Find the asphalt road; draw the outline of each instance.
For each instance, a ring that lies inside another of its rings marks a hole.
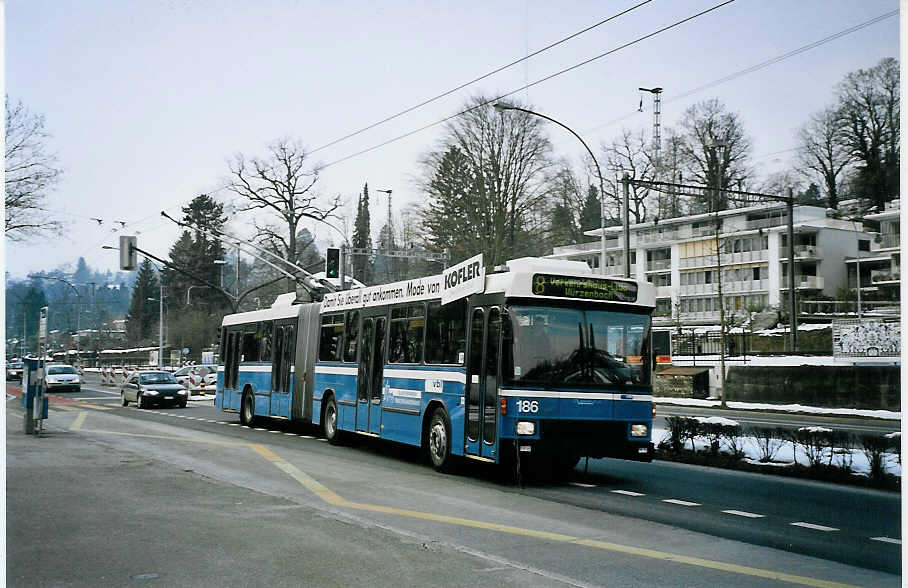
[[[88,389],[54,398],[47,438],[24,437],[15,415],[8,420],[8,578],[36,579],[27,548],[42,536],[30,522],[39,505],[65,505],[63,518],[51,508],[37,516],[55,531],[53,543],[69,554],[86,539],[78,524],[60,527],[58,520],[87,518],[104,529],[88,542],[118,537],[115,558],[66,556],[70,567],[81,570],[75,585],[92,585],[102,572],[116,584],[145,581],[144,573],[162,585],[294,584],[326,585],[346,583],[447,585],[774,585],[788,573],[808,581],[828,580],[857,585],[898,585],[900,542],[899,495],[667,463],[640,464],[610,460],[591,460],[588,476],[571,482],[515,486],[490,467],[466,466],[452,476],[439,475],[423,464],[417,451],[391,444],[365,441],[337,448],[316,439],[313,430],[276,420],[253,429],[238,426],[236,416],[215,410],[209,401],[195,401],[186,409],[139,410],[120,407],[114,389]],[[52,450],[53,460],[35,467],[34,445],[61,441],[67,451]],[[32,482],[43,488],[39,496],[16,497]],[[156,547],[146,559],[148,541]],[[93,449],[104,458],[89,458]]]

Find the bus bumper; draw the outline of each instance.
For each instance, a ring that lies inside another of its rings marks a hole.
[[[646,423],[649,434],[645,438],[636,439],[630,436],[630,422],[606,422],[563,420],[544,420],[539,423],[539,434],[531,438],[514,438],[518,451],[524,454],[600,458],[607,457],[646,462],[652,461],[654,454],[654,445],[651,439],[651,423]]]

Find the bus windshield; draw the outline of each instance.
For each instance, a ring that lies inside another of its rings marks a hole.
[[[586,387],[649,386],[650,379],[650,317],[644,314],[615,311],[535,306],[513,306],[509,308],[511,333],[504,336],[512,338],[512,346],[505,341],[505,375],[510,384],[554,387]],[[510,347],[513,357],[506,357]]]

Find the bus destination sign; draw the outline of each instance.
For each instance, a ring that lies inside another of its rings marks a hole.
[[[587,277],[576,277],[545,274],[533,274],[532,291],[535,295],[605,301],[626,302],[636,302],[638,293],[637,283],[624,281]]]

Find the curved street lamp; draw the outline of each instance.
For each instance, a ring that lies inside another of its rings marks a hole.
[[[604,183],[598,162],[593,152],[584,140],[572,129],[560,122],[550,117],[531,110],[503,103],[494,103],[493,107],[501,112],[509,110],[518,111],[545,119],[565,129],[578,139],[587,151],[595,165],[599,183],[600,203],[601,244],[600,261],[600,271],[604,276],[606,264],[605,208]],[[629,236],[629,209],[626,197],[624,202],[623,227],[625,237]],[[630,277],[630,255],[627,238],[625,240],[625,277]],[[624,194],[627,196],[627,189]]]

